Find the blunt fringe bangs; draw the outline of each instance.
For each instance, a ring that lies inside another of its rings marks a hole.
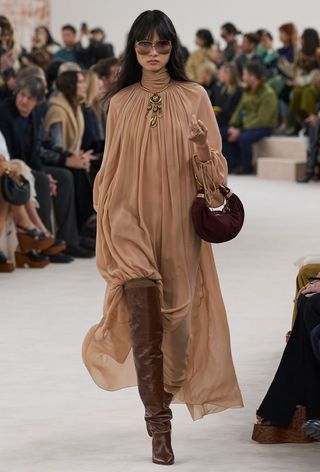
[[[118,80],[114,87],[106,96],[106,100],[109,101],[111,97],[124,88],[140,81],[142,76],[142,69],[136,58],[135,43],[140,40],[153,38],[152,37],[155,32],[161,40],[170,40],[172,44],[172,48],[169,61],[166,67],[169,74],[173,80],[186,82],[189,81],[185,73],[183,55],[180,41],[177,35],[176,31],[172,22],[166,14],[159,10],[147,10],[138,16],[132,25],[127,38],[127,43],[120,65],[120,71]]]

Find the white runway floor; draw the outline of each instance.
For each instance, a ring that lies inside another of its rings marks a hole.
[[[52,265],[44,270],[18,270],[9,275],[0,274],[1,339],[0,472],[148,472],[162,469],[150,462],[150,441],[145,431],[143,411],[135,388],[111,393],[97,388],[81,362],[81,344],[86,331],[100,319],[104,288],[104,283],[95,269],[95,261],[78,261],[66,266]],[[284,345],[284,335],[290,325],[296,270],[292,262],[302,255],[320,253],[319,184],[298,185],[293,183],[261,181],[253,177],[233,177],[229,183],[244,201],[247,212],[246,226],[237,240],[214,248],[232,336],[234,359],[245,402],[245,408],[213,415],[194,423],[183,405],[174,406],[173,442],[177,463],[171,468],[182,472],[301,471],[305,472],[319,470],[320,444],[261,446],[250,440],[256,410],[264,395],[278,364]]]

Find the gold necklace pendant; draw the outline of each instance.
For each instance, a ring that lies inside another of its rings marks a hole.
[[[169,84],[163,89],[161,91],[153,93],[141,84],[140,84],[143,89],[148,92],[153,94],[149,97],[149,101],[145,117],[147,120],[150,113],[151,111],[151,117],[149,121],[150,125],[150,127],[154,128],[158,125],[159,119],[163,117],[162,110],[162,98],[159,94],[168,88]]]
[[[147,119],[150,112],[151,110],[150,126],[152,127],[156,127],[158,123],[158,118],[159,120],[162,116],[162,98],[157,94],[159,93],[154,93],[149,99],[149,104],[147,109],[146,118]]]

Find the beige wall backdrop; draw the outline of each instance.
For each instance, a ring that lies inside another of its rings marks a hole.
[[[0,14],[8,17],[14,26],[15,30],[15,36],[20,43],[27,47],[29,47],[31,43],[31,37],[36,26],[40,24],[48,24],[49,8],[49,0],[0,0]]]
[[[169,15],[174,23],[183,43],[192,50],[195,31],[199,28],[210,28],[217,37],[219,33],[219,26],[226,21],[233,21],[241,31],[247,32],[259,28],[264,27],[268,29],[275,35],[277,34],[277,26],[284,22],[294,21],[300,29],[310,26],[320,29],[320,0],[308,0],[304,2],[295,2],[287,0],[272,0],[268,2],[263,2],[256,0],[165,0],[158,1],[150,0],[50,0],[51,16],[50,20],[52,29],[56,37],[60,39],[60,28],[64,23],[69,22],[78,26],[85,20],[91,27],[101,26],[107,31],[109,39],[115,44],[117,54],[123,48],[125,36],[132,22],[138,14],[147,9],[161,9]]]

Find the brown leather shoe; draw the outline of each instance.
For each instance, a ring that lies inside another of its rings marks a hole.
[[[291,423],[288,428],[281,427],[273,425],[272,421],[268,421],[258,418],[258,423],[254,425],[252,436],[252,440],[253,440],[261,444],[269,444],[292,443],[309,443],[313,442],[313,439],[305,434],[302,427],[306,420],[306,408],[298,405],[292,417]]]
[[[163,356],[161,348],[163,333],[162,319],[158,288],[153,281],[146,279],[126,284],[125,291],[129,311],[133,354],[137,376],[139,393],[146,410],[146,418],[148,431],[152,434],[152,461],[157,464],[170,465],[174,463],[174,456],[171,445],[171,425],[172,413],[169,407],[165,402],[165,395],[163,379]]]

